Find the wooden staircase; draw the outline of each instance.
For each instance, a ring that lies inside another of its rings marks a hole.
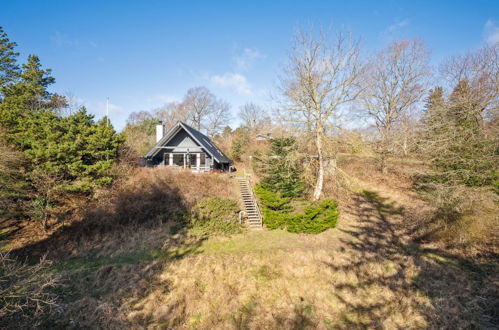
[[[262,229],[262,216],[259,208],[254,194],[249,182],[248,176],[246,174],[245,176],[237,177],[236,178],[238,182],[240,189],[242,201],[244,205],[246,216],[247,224],[250,229]]]

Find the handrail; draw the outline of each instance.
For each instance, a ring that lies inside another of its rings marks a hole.
[[[251,185],[250,178],[249,180],[250,175],[245,173],[245,177],[247,182],[250,189],[249,189],[253,200],[256,207],[256,209],[260,217],[262,225],[263,225],[263,217],[259,207],[258,202],[255,195],[253,191],[253,189]]]

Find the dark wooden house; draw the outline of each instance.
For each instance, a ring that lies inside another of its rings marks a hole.
[[[182,122],[178,122],[169,132],[163,135],[163,125],[158,125],[156,129],[156,145],[148,151],[144,158],[146,166],[169,166],[179,168],[187,168],[197,172],[209,171],[216,169],[226,171],[230,170],[231,166],[231,162],[217,146],[205,135],[199,131]]]

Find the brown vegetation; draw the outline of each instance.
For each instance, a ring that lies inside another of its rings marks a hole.
[[[60,276],[63,284],[58,291],[58,307],[38,318],[46,326],[66,326],[112,328],[360,328],[370,327],[479,328],[497,324],[495,299],[497,278],[496,257],[490,253],[467,253],[463,251],[484,238],[485,233],[463,246],[425,239],[421,226],[436,207],[412,191],[412,178],[425,169],[423,163],[389,160],[386,175],[377,171],[375,158],[341,155],[338,164],[345,179],[340,189],[326,190],[325,194],[339,199],[342,212],[338,228],[314,236],[275,231],[250,232],[227,238],[215,237],[200,239],[176,228],[177,220],[197,202],[208,196],[235,198],[234,184],[223,174],[196,175],[189,172],[164,169],[142,169],[110,192],[102,193],[98,202],[85,208],[76,221],[41,241],[13,252],[24,255],[50,250],[48,257],[54,262],[49,271]],[[497,209],[480,209],[491,217]],[[326,178],[326,187],[334,186]],[[489,245],[484,251],[494,252]]]

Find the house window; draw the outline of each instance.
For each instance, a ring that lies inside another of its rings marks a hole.
[[[196,167],[197,165],[197,154],[189,154],[189,165],[192,167]]]
[[[163,156],[163,164],[165,165],[169,165],[169,155],[171,154],[167,153],[164,153]]]
[[[200,156],[200,165],[201,167],[205,167],[206,165],[206,155],[203,153],[201,153]]]
[[[174,166],[178,166],[183,167],[184,165],[184,154],[173,154],[173,164]]]

